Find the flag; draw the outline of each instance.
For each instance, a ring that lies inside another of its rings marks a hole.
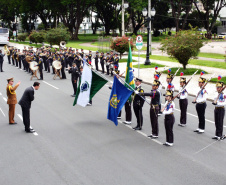
[[[135,86],[133,72],[132,59],[132,55],[130,43],[129,44],[129,50],[127,63],[126,74],[125,78],[125,82],[130,85],[134,90],[135,88]],[[129,88],[128,85],[125,84],[125,86]],[[129,97],[130,102],[131,101],[131,97]]]
[[[103,78],[95,73],[90,69],[86,63],[84,63],[84,66],[81,78],[80,79],[74,102],[73,106],[77,104],[78,105],[85,107],[89,102],[95,95],[108,81]]]
[[[119,114],[119,113],[126,102],[133,92],[126,87],[118,80],[116,76],[115,75],[114,80],[111,93],[109,100],[108,108],[108,112],[107,119],[108,119],[114,122],[117,127],[118,124],[117,118]]]

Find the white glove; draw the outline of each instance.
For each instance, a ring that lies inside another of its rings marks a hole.
[[[139,94],[139,92],[137,91],[135,91],[135,94]]]

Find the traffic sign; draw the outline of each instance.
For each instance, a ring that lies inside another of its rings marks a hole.
[[[136,48],[139,50],[141,50],[143,46],[143,39],[141,35],[138,35],[136,38]]]

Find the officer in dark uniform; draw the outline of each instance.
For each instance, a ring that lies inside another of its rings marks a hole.
[[[107,71],[106,75],[107,75],[111,74],[109,72],[109,62],[108,62],[110,59],[110,53],[108,52],[107,51],[107,55],[105,59],[106,63],[106,71]]]
[[[68,71],[70,75],[71,73],[71,78],[74,91],[74,94],[70,96],[75,97],[77,90],[77,81],[80,74],[77,67],[75,63],[73,63],[71,68],[70,66]]]
[[[37,57],[39,58],[38,63],[37,67],[38,66],[39,66],[40,78],[40,80],[43,80],[43,58],[42,60],[41,56]]]
[[[150,118],[152,129],[152,133],[149,137],[154,138],[152,139],[158,138],[159,131],[158,120],[159,107],[160,95],[160,91],[159,93],[158,88],[160,84],[161,83],[157,80],[154,80],[152,87],[152,89],[150,93],[140,93],[140,95],[145,96],[149,96],[153,99],[151,99],[150,112]]]
[[[81,53],[80,54],[82,58],[84,57],[84,53],[83,49],[81,49]]]
[[[88,59],[88,63],[91,64],[92,62],[92,51],[89,51]],[[79,67],[78,66],[78,68],[79,68]]]
[[[115,55],[114,57],[114,52],[113,49],[110,53],[109,65],[110,64],[112,64],[114,61]],[[110,68],[110,65],[109,67],[110,71],[111,74],[109,75],[113,76],[113,70],[115,69]]]
[[[4,56],[6,55],[2,54],[2,50],[0,50],[0,72],[4,72],[3,70],[3,66]]]
[[[223,136],[223,127],[225,112],[226,99],[226,95],[224,94],[222,90],[223,90],[224,83],[219,81],[216,85],[217,91],[216,95],[214,99],[213,105],[215,105],[214,115],[215,121],[215,126],[216,128],[215,135],[212,139],[220,140],[225,138],[225,136]]]
[[[113,62],[112,63],[114,66],[114,70],[118,70],[119,66],[119,60],[118,53],[115,53],[115,57]]]
[[[97,50],[96,53],[94,60],[95,58],[95,66],[97,71],[98,71],[98,67],[99,57],[99,52]]]
[[[136,86],[133,100],[133,107],[135,115],[137,119],[137,126],[132,129],[136,130],[140,130],[142,129],[143,121],[142,109],[144,102],[144,98],[146,97],[142,97],[137,94],[142,93],[144,93],[144,91],[142,87],[141,88],[141,84],[142,80],[138,78],[136,78],[135,82]]]
[[[62,68],[61,69],[62,79],[66,79],[65,68],[66,63],[65,60],[65,56],[64,58],[63,53],[60,53],[60,59]]]
[[[102,74],[106,73],[104,71],[104,69],[105,57],[103,52],[101,52],[100,58],[100,62],[102,70]]]

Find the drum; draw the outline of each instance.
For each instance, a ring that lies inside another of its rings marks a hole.
[[[30,65],[30,69],[33,71],[35,71],[39,69],[39,66],[36,66],[39,64],[35,61],[33,61],[29,63]]]
[[[61,62],[57,60],[55,60],[54,62],[53,60],[52,66],[57,70],[61,69],[62,67]]]

